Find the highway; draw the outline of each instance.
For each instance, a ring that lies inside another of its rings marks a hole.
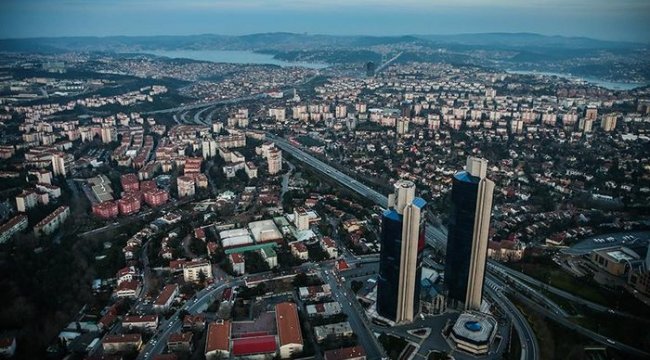
[[[650,322],[649,320],[643,319],[638,316],[632,314],[617,310],[589,301],[565,291],[551,286],[538,280],[494,261],[488,261],[488,271],[492,272],[499,271],[503,274],[510,276],[514,280],[518,279],[523,281],[571,301],[582,305],[598,312],[605,312],[638,321],[643,321]]]
[[[337,277],[333,275],[331,271],[326,270],[321,273],[322,278],[330,285],[334,299],[341,305],[343,312],[347,314],[349,323],[354,330],[360,344],[366,352],[368,359],[375,359],[388,358],[384,350],[373,333],[364,314],[364,311],[359,304],[354,294],[342,284],[338,281]]]
[[[484,291],[510,318],[518,335],[521,346],[521,360],[539,360],[539,345],[532,329],[524,316],[514,304],[505,296],[501,292],[493,290],[489,285],[493,284],[502,285],[495,282],[493,278],[486,277],[486,286],[484,286]]]
[[[219,105],[223,105],[232,104],[244,101],[255,100],[261,99],[267,97],[267,94],[263,93],[252,95],[242,97],[224,100],[211,101],[211,102],[198,103],[187,105],[171,108],[159,110],[147,112],[143,112],[144,115],[160,114],[165,113],[175,113],[183,111],[187,111],[206,107],[210,107]]]
[[[141,360],[148,360],[160,353],[166,348],[169,335],[180,331],[182,327],[182,319],[179,319],[178,315],[181,310],[186,310],[191,314],[195,314],[203,310],[208,307],[210,302],[213,301],[217,293],[228,286],[238,286],[243,284],[243,280],[233,280],[235,281],[214,283],[213,285],[198,292],[193,298],[188,300],[169,320],[161,323],[155,336],[143,348],[136,359]]]
[[[363,197],[367,198],[383,208],[387,208],[387,197],[367,186],[359,182],[340,171],[309,154],[290,143],[286,140],[271,134],[267,133],[267,138],[275,143],[279,148],[295,157],[298,160],[338,182],[342,185],[357,193]],[[425,230],[425,236],[427,243],[437,248],[444,249],[446,248],[447,229],[441,226],[439,227],[428,221]]]
[[[639,359],[646,359],[650,358],[650,354],[642,351],[635,348],[608,338],[593,331],[580,326],[566,318],[558,315],[546,308],[536,303],[528,298],[513,291],[513,295],[519,300],[523,302],[528,306],[532,308],[536,311],[558,323],[576,332],[602,344],[608,347],[613,348],[633,356]]]

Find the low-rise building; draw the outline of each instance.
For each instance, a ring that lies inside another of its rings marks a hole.
[[[205,348],[205,356],[206,360],[212,360],[229,358],[230,354],[230,341],[231,323],[227,320],[218,320],[220,321],[213,322],[208,325]]]
[[[325,236],[323,238],[321,242],[321,246],[323,250],[327,253],[330,258],[334,258],[338,256],[338,250],[336,244],[332,238]]]
[[[308,260],[309,256],[307,247],[304,243],[300,242],[295,242],[290,245],[290,247],[292,255],[302,260]]]
[[[68,217],[70,213],[70,210],[68,206],[60,206],[37,224],[36,224],[34,228],[34,232],[36,236],[44,235],[48,235],[54,232]]]
[[[339,349],[329,350],[324,352],[324,360],[366,360],[366,355],[365,351],[362,346],[357,346],[341,348]]]
[[[469,353],[475,356],[479,356],[487,354],[490,346],[497,332],[497,322],[491,315],[473,311],[468,311],[462,313],[457,320],[452,329],[450,336],[451,339],[459,350]]]
[[[175,333],[171,334],[168,338],[167,344],[170,351],[175,352],[186,352],[188,353],[193,351],[193,332],[182,332],[180,333]]]
[[[167,284],[163,289],[157,297],[153,304],[153,311],[163,312],[169,310],[170,307],[174,299],[179,293],[179,286],[176,284]]]
[[[0,226],[0,244],[4,243],[7,241],[17,233],[26,230],[28,226],[28,219],[26,215],[20,215],[15,216],[8,221]]]
[[[338,339],[341,338],[352,336],[353,331],[348,321],[332,324],[313,327],[315,337],[318,342],[321,342],[325,340],[329,337],[333,337]]]
[[[277,254],[275,250],[271,247],[265,247],[259,250],[262,257],[271,269],[272,269],[278,266],[277,258]]]
[[[115,291],[115,296],[119,298],[135,298],[139,295],[141,285],[136,279],[131,281],[126,281],[119,284]]]
[[[329,284],[322,285],[318,285],[305,287],[299,287],[299,295],[301,299],[306,300],[312,300],[317,301],[325,298],[329,298],[331,295],[331,288]]]
[[[188,262],[183,265],[183,270],[184,280],[187,282],[197,282],[201,281],[201,275],[202,273],[206,280],[211,280],[213,277],[212,271],[212,267],[209,261],[205,260],[193,260],[195,261]]]
[[[236,274],[241,275],[245,273],[245,262],[244,258],[241,254],[237,253],[233,253],[228,256],[232,265],[233,272]]]
[[[337,302],[325,302],[321,303],[306,305],[306,310],[309,318],[318,317],[323,317],[325,318],[340,314],[341,314],[341,305]]]
[[[130,330],[137,330],[143,332],[151,332],[155,331],[158,325],[158,315],[139,315],[135,316],[131,315],[129,316],[125,316],[122,323],[123,327]]]
[[[303,342],[300,323],[297,311],[297,306],[293,303],[286,302],[275,305],[276,319],[276,324],[278,331],[278,341],[280,349],[280,357],[284,359],[290,358],[295,355],[300,354],[303,350]]]
[[[126,354],[138,352],[142,346],[142,338],[141,334],[128,334],[114,335],[110,334],[105,336],[102,342],[102,346],[105,353],[110,354]]]

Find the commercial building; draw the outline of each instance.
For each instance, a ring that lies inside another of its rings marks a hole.
[[[474,310],[480,310],[487,257],[488,243],[488,235],[490,223],[493,194],[495,184],[487,178],[487,160],[473,157],[468,157],[466,169],[454,175],[452,183],[450,212],[445,270],[445,284],[448,290],[448,298],[450,306]]]
[[[398,323],[411,322],[419,311],[420,285],[422,254],[424,247],[424,235],[423,212],[426,203],[423,199],[415,197],[415,186],[413,182],[405,180],[400,180],[394,184],[395,192],[388,197],[388,209],[384,213],[382,219],[381,248],[377,297],[377,312],[383,317]]]
[[[617,246],[617,247],[595,250],[591,253],[590,258],[595,265],[611,275],[618,276],[622,276],[632,269],[634,263],[641,263],[641,256],[633,250],[629,248],[621,246]]]
[[[497,322],[491,315],[473,311],[468,311],[461,314],[453,326],[450,336],[451,339],[459,350],[469,353],[475,356],[479,356],[487,354],[490,346],[497,332]]]
[[[291,358],[292,355],[301,353],[303,349],[303,342],[300,323],[296,304],[287,302],[286,302],[275,305],[276,319],[276,324],[278,331],[278,342],[280,349],[280,357],[284,359]]]

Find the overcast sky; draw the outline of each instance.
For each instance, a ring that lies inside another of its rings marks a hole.
[[[425,34],[447,34],[489,32],[534,32],[551,35],[584,36],[603,39],[650,42],[650,0],[211,0],[0,0],[0,38],[49,36],[168,35],[179,35],[209,33],[222,34],[243,34],[278,31],[343,35],[350,34],[382,35]]]

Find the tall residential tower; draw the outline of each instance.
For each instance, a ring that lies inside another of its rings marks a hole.
[[[421,272],[422,253],[424,246],[424,233],[423,212],[426,202],[422,199],[415,196],[415,186],[412,181],[401,180],[395,183],[395,193],[388,196],[388,210],[384,211],[382,224],[380,264],[377,294],[377,310],[380,315],[397,323],[411,322],[419,311],[420,284]]]
[[[468,157],[466,169],[454,175],[451,196],[451,209],[449,221],[445,274],[445,283],[448,290],[448,297],[453,307],[463,307],[468,310],[480,310],[487,257],[488,238],[494,187],[494,182],[486,178],[487,168],[487,160],[473,157]]]

